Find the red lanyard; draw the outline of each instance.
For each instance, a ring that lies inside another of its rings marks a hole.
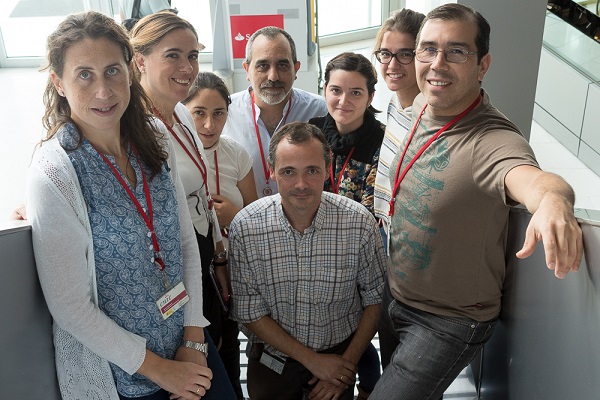
[[[253,120],[259,149],[261,158],[266,185],[268,186],[270,177],[269,174],[267,162],[264,154],[259,128],[257,123],[257,119],[255,107],[254,93],[252,91],[251,96],[251,105],[253,116]],[[283,120],[283,125],[285,125],[287,119],[292,107],[292,93],[290,96],[288,103],[288,109],[285,116]]]
[[[216,187],[216,191],[217,195],[220,195],[220,184],[219,175],[218,160],[217,153],[218,149],[216,148],[213,153],[215,166],[215,175]]]
[[[107,157],[103,154],[90,142],[92,146],[103,159],[126,192],[137,209],[145,223],[149,231],[149,235],[152,240],[154,252],[154,260],[158,265],[160,271],[164,271],[166,266],[162,258],[158,241],[154,228],[153,221],[153,211],[150,193],[145,173],[139,161],[139,158],[135,146],[131,145],[136,157],[136,159],[140,168],[144,193],[148,209],[147,214],[121,175]]]
[[[330,180],[333,193],[338,194],[343,174],[348,164],[355,149],[354,146],[350,151],[344,162],[341,170],[338,177],[337,182],[337,186],[335,183],[333,165],[333,154],[330,150],[330,157],[332,160],[330,164]]]
[[[185,133],[188,128],[183,124],[181,122],[176,113],[174,113],[174,118],[183,128],[185,137],[190,145],[196,156],[195,158],[191,151],[171,126],[166,121],[157,109],[153,107],[153,110],[156,116],[162,121],[169,131],[192,161],[199,171],[202,177],[204,183],[206,196],[208,200],[208,204],[209,210],[212,209],[212,202],[209,191],[207,176],[207,167],[199,151],[197,146],[193,140],[190,133]]]
[[[409,170],[417,160],[423,153],[440,135],[465,116],[473,109],[475,108],[481,99],[479,95],[473,103],[445,125],[422,146],[400,175],[401,166],[406,153],[416,131],[423,114],[424,114],[428,104],[426,103],[418,117],[408,138],[398,163],[395,176],[393,189],[390,202],[389,216],[394,215],[394,206],[397,193],[401,183]]]
[[[213,153],[214,157],[215,169],[215,173],[216,189],[217,195],[220,195],[220,181],[219,176],[218,159],[217,154],[218,148],[216,148]],[[228,229],[226,228],[221,228],[221,233],[224,238],[228,238]]]

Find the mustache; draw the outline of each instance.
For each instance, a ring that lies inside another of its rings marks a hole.
[[[266,81],[260,85],[260,88],[281,88],[285,87],[285,84],[283,82],[279,81]]]

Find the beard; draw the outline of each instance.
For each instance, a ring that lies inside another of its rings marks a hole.
[[[283,92],[280,90],[269,90],[275,88],[279,89],[284,88],[284,84],[278,81],[274,82],[267,81],[269,82],[261,84],[257,93],[260,99],[265,103],[270,105],[274,105],[279,104],[284,101],[292,89],[288,90],[287,92]]]

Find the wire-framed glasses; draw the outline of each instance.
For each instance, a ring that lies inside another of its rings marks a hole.
[[[446,61],[452,63],[462,63],[467,62],[468,56],[477,54],[477,51],[468,51],[461,48],[439,49],[432,47],[423,47],[425,48],[420,48],[415,51],[415,56],[417,60],[421,62],[428,63],[432,62],[436,59],[439,52],[443,53]]]

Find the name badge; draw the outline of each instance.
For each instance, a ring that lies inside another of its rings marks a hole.
[[[160,298],[156,303],[162,316],[165,320],[182,307],[189,301],[189,297],[185,288],[183,282],[179,282],[176,286],[171,289],[162,296]]]
[[[260,359],[260,363],[268,367],[268,368],[281,375],[286,361],[282,358],[268,353],[265,351],[263,351]]]

